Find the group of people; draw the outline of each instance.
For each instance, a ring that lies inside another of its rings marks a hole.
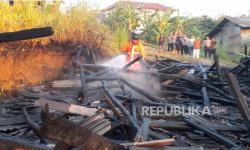
[[[166,39],[167,41],[168,46],[167,47],[167,51],[171,52],[175,50],[181,55],[186,54],[193,56],[195,58],[199,58],[200,56],[200,50],[202,47],[202,42],[198,37],[194,39],[195,38],[189,38],[185,36],[175,36],[172,34],[166,38],[165,39],[163,35],[160,36],[159,41],[159,51],[160,51],[164,50],[164,46]],[[216,50],[216,46],[217,42],[216,42],[215,38],[209,39],[209,37],[208,36],[204,42],[205,54],[206,59],[208,57],[210,58],[214,57]]]
[[[167,40],[168,45],[167,49],[170,53],[171,52],[175,50],[179,53],[183,55],[183,54],[187,54],[193,56],[193,58],[199,58],[200,56],[200,51],[203,43],[205,44],[204,45],[205,57],[214,58],[216,51],[216,47],[217,43],[214,37],[211,38],[211,40],[208,36],[203,42],[197,37],[198,38],[188,38],[185,36],[177,36],[171,35],[166,38],[162,35],[161,35],[159,39],[159,46],[160,50],[158,51],[164,50],[165,39],[168,39]],[[134,60],[138,57],[141,57],[143,60],[145,57],[145,53],[144,48],[140,40],[139,39],[139,35],[133,32],[132,31],[131,36],[129,42],[125,45],[124,45],[123,49],[122,49],[126,56],[126,62],[130,62]],[[136,64],[132,65],[136,67],[135,68],[139,67],[138,63]]]

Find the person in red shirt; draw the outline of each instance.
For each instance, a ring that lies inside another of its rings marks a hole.
[[[196,38],[194,42],[194,47],[193,54],[193,58],[199,58],[200,56],[201,40],[198,38]]]

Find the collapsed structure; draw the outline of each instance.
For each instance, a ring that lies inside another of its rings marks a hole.
[[[16,145],[25,149],[52,149],[60,147],[64,149],[76,148],[81,149],[102,149],[106,148],[110,149],[137,148],[138,146],[149,147],[157,146],[170,148],[177,147],[178,149],[185,148],[190,148],[197,149],[200,147],[208,148],[225,147],[247,147],[249,144],[248,131],[250,124],[248,103],[249,89],[249,80],[247,70],[250,59],[246,57],[242,60],[242,64],[232,69],[226,68],[220,68],[217,58],[213,67],[204,67],[200,65],[186,64],[168,59],[156,60],[144,63],[146,70],[140,71],[128,69],[132,64],[141,59],[139,58],[120,69],[91,64],[82,64],[77,59],[75,62],[78,66],[74,71],[74,76],[69,77],[69,79],[53,81],[47,85],[26,88],[20,95],[1,104],[0,126],[1,138],[1,143],[12,146]],[[161,114],[145,116],[142,115],[142,106],[176,106],[178,105],[185,106],[208,106],[212,113],[208,116],[189,115],[182,115],[178,116]],[[134,74],[141,74],[146,75],[153,80],[159,80],[162,89],[146,88],[141,88],[127,80],[123,73]],[[41,110],[47,106],[46,112]],[[158,93],[157,96],[150,93]]]
[[[27,150],[40,149],[44,150],[57,149],[75,149],[102,150],[107,149],[111,150],[130,149],[210,149],[217,148],[226,149],[230,148],[241,149],[246,149],[250,146],[249,132],[250,127],[249,92],[250,88],[249,67],[250,58],[246,55],[235,68],[224,68],[219,65],[218,56],[212,66],[204,66],[197,64],[182,63],[171,59],[159,58],[146,62],[138,58],[121,68],[115,68],[94,64],[80,62],[83,51],[82,47],[76,55],[75,66],[65,79],[52,81],[44,85],[25,88],[15,96],[0,103],[0,149],[23,149]],[[175,115],[166,115],[163,111],[147,115],[143,114],[142,107],[176,107],[181,106],[185,108],[192,106],[208,107],[211,114],[199,115],[189,115],[185,114]],[[145,85],[140,87],[137,81],[127,78],[132,75],[143,76]],[[139,60],[143,66],[144,70],[133,70],[129,67]]]

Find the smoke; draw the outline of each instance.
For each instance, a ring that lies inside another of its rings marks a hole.
[[[132,84],[146,91],[147,92],[156,96],[160,94],[158,92],[160,88],[160,84],[158,78],[154,77],[151,75],[147,74],[129,73],[120,73],[118,74],[127,80]],[[106,62],[105,62],[100,65],[109,66],[107,67],[121,68],[125,66],[128,62],[126,60],[126,56],[124,55],[120,55],[111,59]],[[133,66],[131,66],[130,69],[136,69],[138,68],[133,68]]]
[[[127,73],[120,73],[120,75],[124,78],[130,83],[133,85],[142,89],[148,93],[149,93],[155,96],[159,96],[160,84],[160,83],[157,77],[153,77],[152,75],[146,74]]]
[[[121,55],[117,56],[113,58],[110,60],[108,60],[108,61],[101,64],[102,65],[110,67],[121,68],[127,64],[126,60],[126,56],[124,55]]]

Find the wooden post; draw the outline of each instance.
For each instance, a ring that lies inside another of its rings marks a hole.
[[[203,101],[203,105],[205,106],[209,106],[210,104],[210,100],[209,99],[207,90],[205,86],[202,88]],[[201,66],[203,65],[199,65],[199,69],[200,68],[203,75],[203,79],[207,80],[208,79],[207,76],[206,70]]]
[[[240,90],[240,88],[237,80],[235,76],[231,73],[227,73],[227,76],[229,84],[231,88],[232,93],[236,101],[237,107],[238,105],[239,112],[240,112],[242,116],[245,121],[248,128],[250,131],[250,110],[248,106],[248,104],[246,100],[246,99],[243,94]]]

